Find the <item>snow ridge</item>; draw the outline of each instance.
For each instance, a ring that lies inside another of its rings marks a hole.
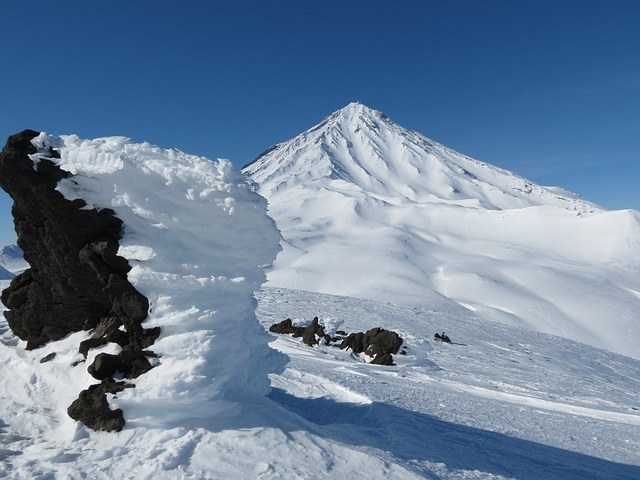
[[[402,127],[379,112],[355,102],[325,118],[320,124],[266,152],[243,170],[269,203],[269,213],[276,221],[283,236],[283,249],[267,276],[270,286],[365,298],[413,306],[426,306],[443,296],[487,319],[575,339],[640,359],[638,319],[640,283],[640,225],[637,211],[607,211],[562,189],[541,187],[512,173],[465,156]]]
[[[375,197],[391,203],[446,203],[486,209],[504,209],[540,205],[552,205],[582,211],[601,210],[596,205],[581,199],[577,195],[541,187],[506,170],[470,158],[433,141],[416,132],[401,127],[382,113],[358,103],[351,103],[293,139],[275,146],[242,170],[260,185],[263,192],[272,192],[288,186],[313,183],[329,188],[342,181]]]
[[[74,175],[58,182],[58,190],[69,200],[83,198],[89,208],[112,208],[125,225],[118,254],[126,258],[132,267],[127,277],[136,289],[149,299],[150,311],[144,327],[161,327],[161,335],[154,345],[154,351],[159,357],[152,376],[136,379],[137,388],[124,391],[112,405],[125,411],[125,417],[134,424],[171,424],[186,418],[214,418],[233,410],[236,398],[262,397],[268,392],[268,373],[280,368],[281,360],[267,345],[267,338],[254,317],[252,295],[266,279],[259,265],[271,263],[278,250],[279,234],[265,212],[265,201],[250,191],[242,176],[225,159],[215,162],[174,150],[166,150],[147,144],[136,144],[121,136],[84,140],[74,135],[60,137],[42,133],[32,141],[41,152],[57,149],[61,157],[49,159]],[[89,378],[83,363],[67,372],[73,379]],[[88,366],[101,349],[93,349],[87,361]],[[161,412],[160,416],[150,419],[149,412]],[[31,158],[36,162],[44,153],[37,153]],[[54,342],[51,349],[61,348]]]

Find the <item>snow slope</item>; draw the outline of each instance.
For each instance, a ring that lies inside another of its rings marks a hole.
[[[147,326],[161,325],[162,334],[152,349],[160,355],[157,367],[135,380],[136,385],[108,401],[124,410],[127,423],[120,433],[93,432],[68,418],[65,410],[80,390],[93,382],[85,368],[101,350],[93,350],[87,362],[72,366],[81,358],[76,345],[89,335],[84,331],[28,352],[1,318],[0,323],[0,460],[0,477],[15,479],[297,479],[322,478],[419,479],[628,479],[640,477],[640,361],[561,338],[483,320],[477,313],[433,292],[428,307],[413,307],[269,287],[251,296],[266,278],[259,265],[267,265],[277,256],[279,235],[265,213],[265,201],[251,191],[227,161],[216,162],[119,138],[88,140],[42,134],[36,143],[45,153],[51,145],[61,153],[60,166],[77,174],[58,185],[67,198],[82,198],[98,208],[111,207],[126,225],[120,251],[133,266],[129,279],[152,301]],[[332,332],[341,327],[353,331],[378,326],[397,330],[406,340],[407,356],[396,356],[396,367],[373,366],[350,352],[327,347],[306,348],[296,339],[271,336],[262,328],[288,317],[307,322],[317,314]],[[431,341],[432,332],[445,329],[456,344],[444,345]],[[39,361],[53,351],[57,355],[45,364]],[[33,156],[35,163],[46,153]]]
[[[640,359],[640,214],[635,211],[606,211],[561,189],[540,187],[512,173],[466,157],[398,125],[383,114],[360,104],[350,104],[299,136],[272,148],[243,170],[269,202],[269,212],[283,234],[283,249],[268,274],[268,285],[378,300],[404,305],[426,307],[444,297],[486,319],[567,337]]]
[[[147,412],[149,417],[127,424],[120,434],[93,433],[77,425],[70,429],[56,412],[55,382],[60,363],[38,364],[45,351],[28,352],[12,347],[16,342],[3,323],[0,336],[0,360],[19,375],[2,377],[0,475],[10,478],[275,479],[348,478],[393,479],[556,479],[561,480],[631,479],[640,477],[640,361],[561,338],[481,320],[463,308],[444,301],[430,309],[392,305],[365,300],[267,287],[259,292],[257,316],[265,327],[288,316],[303,324],[316,314],[331,331],[343,328],[353,332],[380,325],[397,330],[405,339],[407,356],[396,355],[397,367],[372,366],[356,355],[327,346],[308,347],[290,336],[271,336],[271,344],[290,358],[286,369],[270,374],[273,388],[267,399],[237,403],[235,413],[219,417],[170,421],[154,418],[172,405],[172,384]],[[455,343],[448,346],[431,340],[433,332],[445,329]]]
[[[25,270],[28,266],[27,262],[24,259],[21,249],[16,245],[6,245],[0,251],[0,266],[12,273],[17,275]]]
[[[480,320],[473,314],[442,300],[428,308],[408,307],[316,293],[267,288],[260,291],[258,316],[265,326],[287,317],[308,324],[314,315],[333,330],[362,331],[381,325],[399,332],[405,340],[407,356],[395,356],[397,367],[383,367],[367,364],[355,355],[326,346],[310,348],[290,336],[278,336],[272,344],[292,358],[284,373],[272,376],[274,389],[270,397],[307,419],[324,427],[326,434],[343,442],[383,450],[422,478],[506,478],[535,479],[640,478],[640,361],[561,338]],[[453,339],[452,345],[432,341],[433,332],[445,330]]]

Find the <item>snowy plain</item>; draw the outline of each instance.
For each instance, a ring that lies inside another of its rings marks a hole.
[[[145,326],[160,326],[163,333],[152,349],[160,355],[158,366],[134,381],[137,386],[109,399],[111,406],[123,408],[127,423],[120,433],[93,432],[68,417],[65,410],[81,389],[94,382],[85,369],[98,349],[82,364],[77,344],[89,335],[84,331],[28,352],[1,318],[0,323],[0,358],[5,372],[0,378],[0,477],[19,479],[300,479],[319,478],[418,479],[640,479],[640,360],[604,349],[515,325],[489,321],[476,298],[451,300],[438,289],[422,289],[423,305],[403,304],[385,298],[407,285],[402,276],[413,274],[406,263],[392,263],[372,249],[370,263],[350,263],[356,241],[388,240],[393,260],[402,256],[394,246],[399,237],[379,235],[392,226],[371,227],[381,218],[375,210],[345,208],[328,237],[326,228],[300,219],[313,268],[306,269],[288,262],[292,255],[285,231],[284,251],[276,261],[281,237],[266,213],[267,202],[252,191],[229,162],[208,160],[116,137],[92,140],[42,134],[36,142],[44,153],[51,145],[61,153],[60,166],[76,174],[58,186],[68,199],[81,197],[97,208],[113,208],[126,225],[120,251],[133,265],[129,280],[151,300],[152,309]],[[267,326],[289,317],[303,324],[316,316],[331,330],[363,331],[378,326],[396,331],[405,339],[406,355],[396,355],[396,367],[369,365],[364,357],[326,346],[306,347],[298,339],[266,333]],[[340,263],[346,279],[339,288],[359,288],[375,269],[352,270],[376,262],[383,268],[399,267],[397,274],[368,290],[377,300],[358,295],[329,295]],[[279,261],[290,280],[317,292],[291,288],[262,287],[266,270],[277,275]],[[328,277],[314,280],[320,270],[320,243],[313,241],[314,231],[318,240],[332,239],[332,248],[344,244],[345,250],[327,249],[325,265]],[[577,206],[570,218],[607,214],[586,202],[563,196]],[[515,209],[479,208],[482,226],[493,215],[519,215]],[[507,252],[512,245],[492,246],[490,223],[481,256]],[[324,187],[317,193],[349,207],[354,199]],[[534,205],[521,210],[558,215],[558,229],[568,219],[548,205]],[[608,278],[613,286],[634,275],[624,265]],[[558,255],[542,258],[568,275],[561,255],[574,251],[568,247]],[[445,330],[453,339],[451,346],[433,341],[433,333]],[[440,222],[468,201],[452,199],[451,210],[439,210]],[[525,235],[532,249],[515,253],[519,262],[540,245]],[[449,235],[455,245],[469,243],[470,237]],[[410,239],[404,239],[404,255],[414,255]],[[629,215],[620,214],[632,233],[635,226]],[[462,256],[460,264],[470,269],[472,255]],[[57,356],[46,364],[39,361],[53,351]],[[328,202],[327,213],[338,213],[336,206]],[[609,273],[611,255],[601,263]],[[581,259],[571,257],[572,264],[585,267]],[[534,214],[524,213],[525,222],[533,222]],[[595,248],[580,251],[590,259]],[[634,252],[636,243],[622,245]],[[519,263],[506,259],[508,269]],[[443,248],[447,262],[454,257]]]

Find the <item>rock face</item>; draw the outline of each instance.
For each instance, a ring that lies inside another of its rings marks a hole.
[[[86,357],[89,349],[110,342],[117,343],[123,350],[112,359],[97,359],[88,371],[102,383],[84,391],[69,410],[71,416],[91,427],[98,409],[102,409],[101,415],[115,415],[104,411],[107,392],[114,393],[125,388],[110,379],[118,371],[128,378],[133,378],[150,369],[151,365],[147,357],[155,356],[146,350],[159,335],[159,329],[145,330],[142,326],[149,309],[148,300],[129,283],[127,276],[130,267],[124,258],[117,256],[118,242],[121,237],[122,223],[110,209],[81,209],[87,205],[83,200],[68,201],[56,188],[58,180],[72,176],[44,157],[35,163],[29,156],[37,152],[31,141],[39,132],[26,130],[10,137],[0,156],[0,185],[14,200],[12,212],[19,245],[30,268],[13,279],[9,287],[2,292],[1,300],[7,308],[5,316],[13,333],[27,342],[26,349],[33,349],[81,330],[93,330],[92,338],[81,343],[80,350]],[[120,430],[123,421],[99,423],[99,429]],[[58,153],[50,149],[49,158],[58,158]]]

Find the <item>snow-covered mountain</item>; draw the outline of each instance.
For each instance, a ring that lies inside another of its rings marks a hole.
[[[273,193],[296,186],[323,185],[329,179],[334,187],[362,193],[385,204],[404,205],[440,203],[483,209],[501,210],[543,205],[557,206],[582,212],[600,210],[597,206],[565,191],[541,187],[510,172],[470,158],[432,141],[418,133],[401,127],[382,113],[359,103],[352,103],[328,117],[319,124],[294,138],[271,148],[243,169],[261,188],[261,192],[270,197]]]
[[[607,211],[562,189],[541,187],[510,172],[464,156],[400,126],[381,113],[354,102],[298,136],[273,147],[243,169],[269,203],[269,212],[283,234],[283,249],[268,274],[269,285],[390,302],[403,305],[427,307],[443,297],[475,313],[481,318],[570,338],[640,359],[640,214],[635,211]]]
[[[7,270],[13,274],[18,274],[24,271],[28,266],[27,262],[24,259],[21,249],[16,245],[5,245],[0,252],[0,266]]]
[[[100,355],[123,350],[114,343],[94,343],[83,356],[77,345],[99,339],[95,329],[78,331],[31,349],[0,319],[0,477],[14,479],[328,479],[337,478],[400,479],[538,479],[587,480],[640,478],[640,360],[569,340],[484,320],[475,311],[434,292],[427,307],[396,305],[378,301],[277,288],[257,290],[266,278],[261,268],[274,260],[280,238],[266,212],[266,202],[252,191],[229,162],[209,160],[116,137],[91,140],[42,134],[25,140],[33,154],[8,149],[0,154],[0,166],[6,169],[5,160],[21,161],[27,176],[48,176],[58,167],[71,175],[46,183],[82,212],[112,211],[123,223],[118,252],[132,266],[126,277],[150,302],[144,326],[161,328],[149,354],[155,367],[132,380],[115,371],[114,380],[131,383],[130,388],[104,396],[103,401],[123,411],[126,422],[120,432],[95,431],[69,417],[67,409],[80,390],[96,383],[86,368]],[[365,364],[366,357],[325,345],[306,347],[296,338],[268,335],[264,327],[288,317],[298,325],[316,316],[332,335],[339,329],[362,331],[378,326],[395,330],[403,337],[405,355],[396,355],[396,367]],[[83,246],[79,254],[109,282],[105,266]],[[433,341],[433,332],[445,329],[455,341],[449,345]],[[29,299],[14,284],[12,306]],[[29,229],[29,234],[41,234],[45,229]],[[70,301],[68,311],[79,308]]]

